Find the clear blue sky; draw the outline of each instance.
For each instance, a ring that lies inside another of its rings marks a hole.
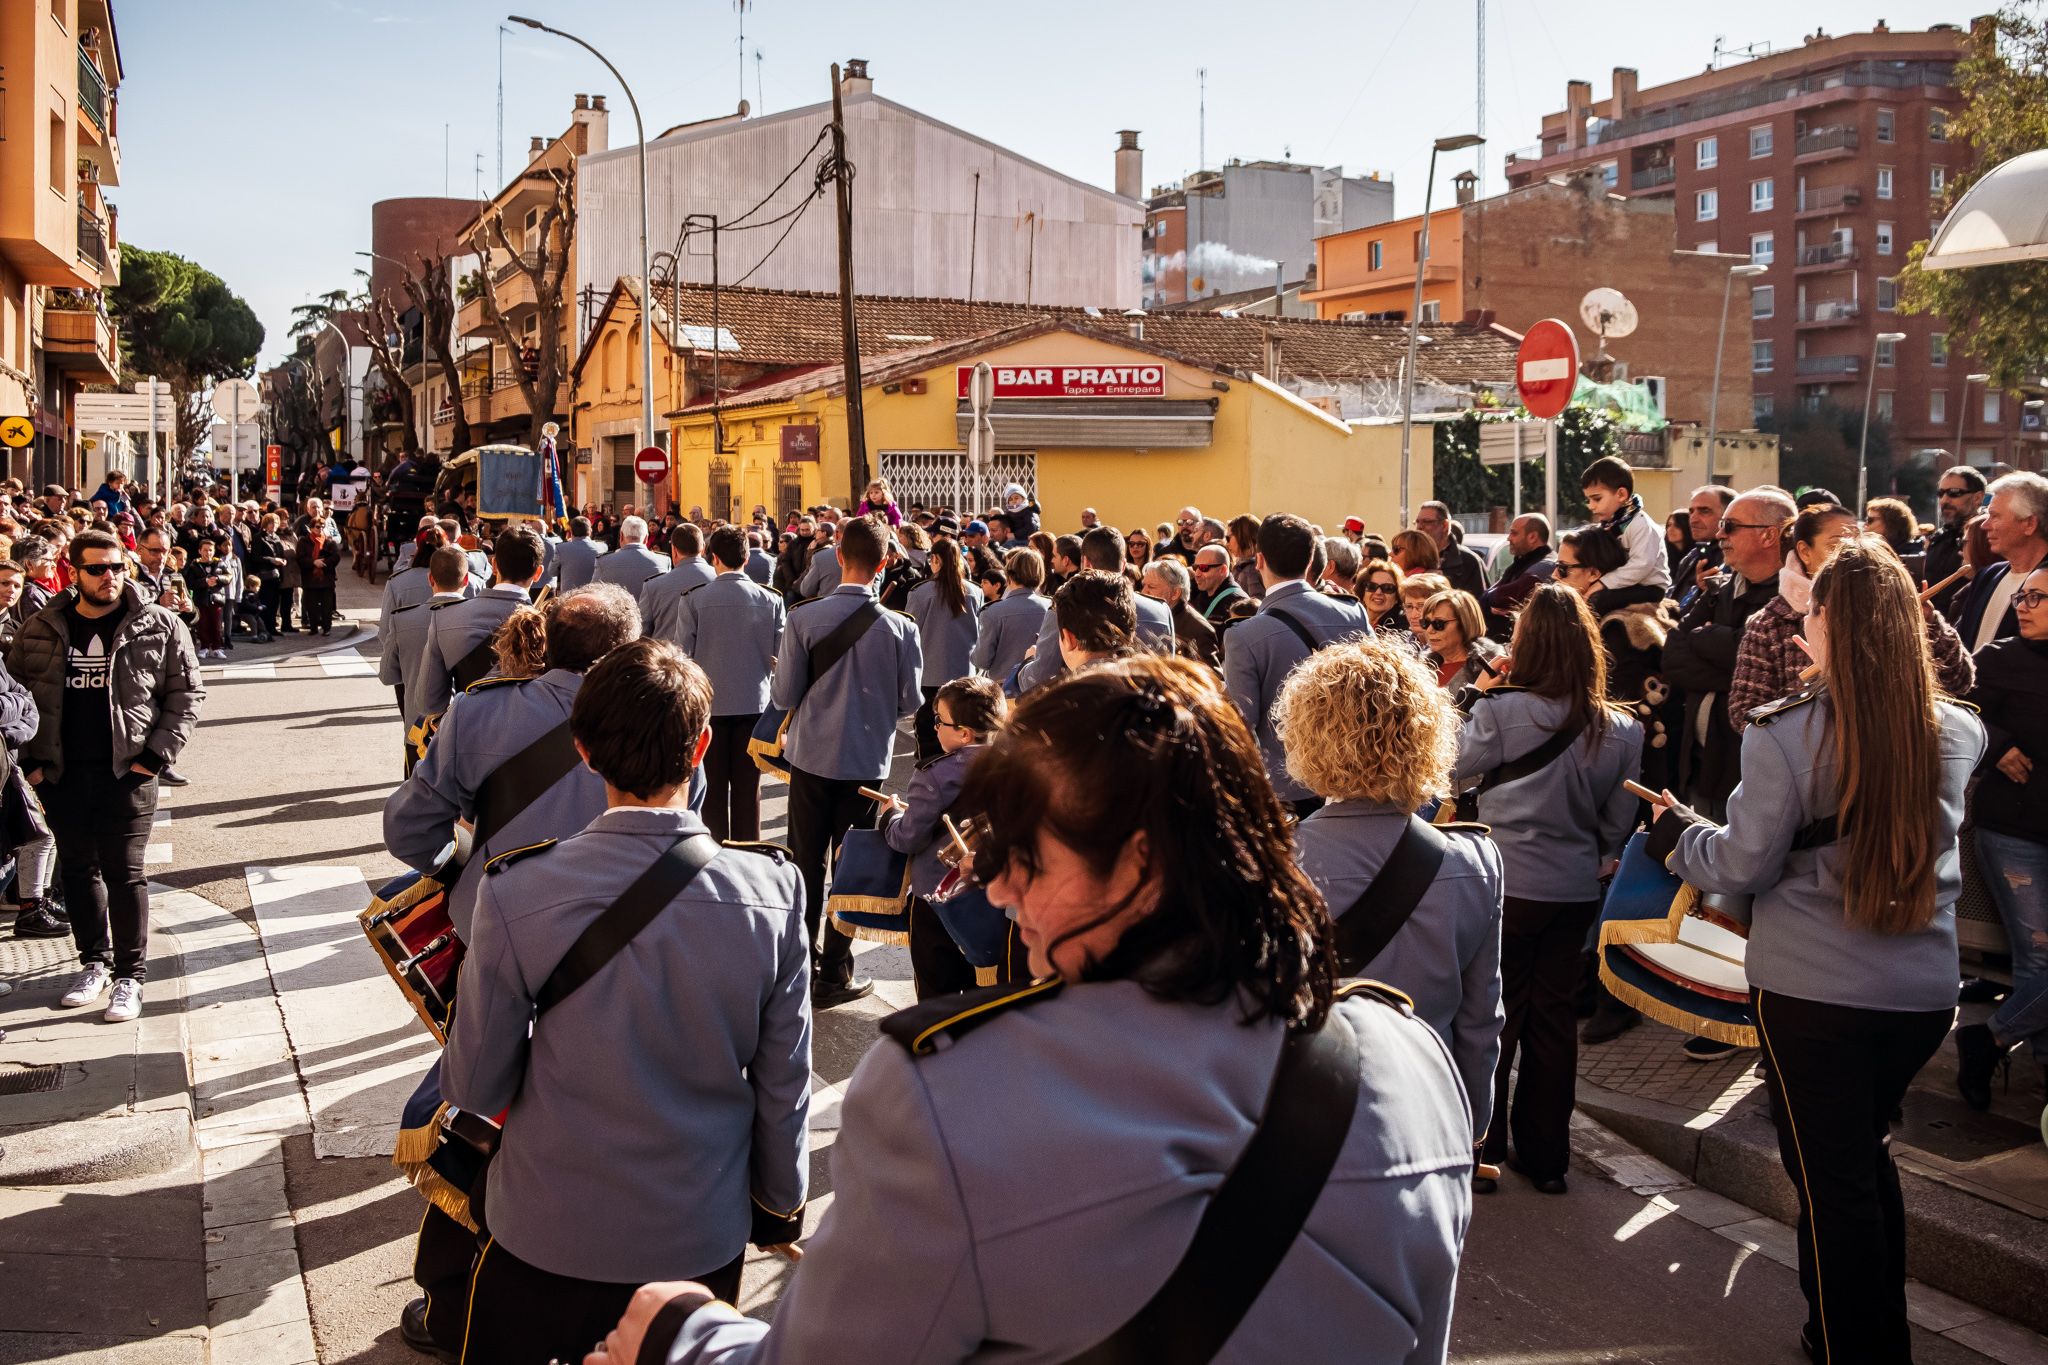
[[[746,98],[756,100],[756,49],[766,110],[825,99],[832,60],[866,56],[879,93],[1092,183],[1111,183],[1116,129],[1141,129],[1148,189],[1196,166],[1198,68],[1207,67],[1207,159],[1281,157],[1393,174],[1400,213],[1419,211],[1429,140],[1475,124],[1475,10],[1471,0],[1296,0],[1263,6],[1200,0],[1162,6],[1052,0],[1023,5],[916,4],[905,0],[756,0],[746,15]],[[477,0],[115,0],[126,78],[122,87],[123,185],[115,192],[124,240],[191,255],[251,301],[266,327],[265,364],[281,355],[291,307],[331,288],[351,286],[376,199],[443,193],[445,123],[449,190],[472,195],[479,152],[486,194],[496,187],[498,26],[507,8]],[[1495,0],[1487,6],[1487,182],[1497,190],[1504,153],[1535,141],[1541,116],[1562,106],[1564,81],[1582,76],[1605,98],[1613,65],[1635,65],[1645,86],[1703,70],[1716,41],[1796,46],[1803,33],[1967,22],[1971,13],[1933,3],[1727,0],[1713,7]],[[618,63],[642,100],[649,131],[730,110],[741,94],[734,0],[508,0],[522,12],[582,35]],[[632,139],[631,119],[607,72],[580,48],[518,28],[504,39],[504,164],[522,166],[529,135],[560,132],[577,91],[608,93],[614,146]],[[1447,176],[1476,154],[1464,152],[1440,169]]]

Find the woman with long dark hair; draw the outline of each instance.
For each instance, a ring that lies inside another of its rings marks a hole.
[[[1668,799],[1657,805],[1650,851],[1700,891],[1752,895],[1747,971],[1783,1163],[1798,1193],[1800,1280],[1809,1305],[1800,1344],[1817,1362],[1901,1362],[1911,1358],[1904,1286],[1905,1226],[1897,1173],[1887,1147],[1888,1122],[1911,1080],[1942,1042],[1953,1019],[1958,965],[1954,910],[1961,883],[1957,845],[1966,785],[1985,748],[1985,729],[1972,713],[1940,695],[1914,584],[1895,554],[1876,537],[1859,535],[1843,543],[1814,577],[1803,637],[1819,670],[1814,690],[1757,714],[1742,736],[1742,782],[1730,799],[1725,827],[1697,821]]]
[[[1492,830],[1505,870],[1501,965],[1504,1019],[1490,1124],[1481,1160],[1516,1168],[1545,1193],[1565,1193],[1576,1062],[1575,998],[1585,938],[1602,902],[1602,881],[1635,822],[1637,802],[1622,785],[1639,771],[1644,731],[1636,717],[1609,702],[1605,653],[1592,612],[1583,599],[1560,583],[1537,586],[1518,615],[1508,655],[1459,699],[1467,713],[1453,782],[1462,788],[1478,782],[1477,818]],[[1519,1074],[1510,1096],[1510,1068],[1519,1056]]]
[[[914,719],[919,763],[941,754],[935,720],[935,698],[943,684],[971,673],[971,655],[979,634],[979,615],[984,600],[981,588],[968,581],[959,544],[950,537],[941,537],[932,544],[927,563],[930,578],[910,591],[907,609],[917,624],[922,652],[922,689],[924,700]]]
[[[1327,911],[1293,855],[1285,809],[1272,790],[1251,733],[1210,671],[1175,657],[1136,657],[1084,668],[1030,693],[970,771],[954,814],[975,821],[972,868],[994,903],[1013,913],[1038,980],[925,1002],[890,1018],[848,1086],[834,1162],[835,1198],[769,1324],[748,1318],[691,1283],[646,1286],[593,1361],[785,1359],[871,1361],[1106,1358],[1172,1359],[1329,1360],[1335,1342],[1350,1365],[1443,1359],[1470,1192],[1470,1118],[1443,1046],[1424,1023],[1371,987],[1338,988]],[[1265,1248],[1197,1229],[1247,1191],[1248,1173],[1283,1172],[1300,1200],[1259,1199],[1253,1216]],[[1212,1254],[1229,1267],[1222,1276],[1194,1272]],[[1312,1074],[1296,1064],[1305,1054],[1329,1059]]]

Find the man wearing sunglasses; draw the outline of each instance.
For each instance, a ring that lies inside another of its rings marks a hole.
[[[158,605],[131,581],[120,542],[106,532],[84,531],[69,542],[74,585],[24,623],[7,655],[7,668],[33,694],[39,715],[39,729],[19,755],[22,770],[43,801],[55,840],[82,972],[60,1002],[69,1009],[91,1005],[113,988],[105,1019],[124,1023],[139,1016],[147,967],[148,907],[143,853],[155,818],[159,774],[176,759],[194,730],[203,693],[193,641],[172,612]]]
[[[1987,483],[1981,472],[1965,464],[1942,470],[1937,487],[1938,530],[1928,541],[1924,564],[1925,582],[1930,586],[1940,584],[1955,574],[1962,565],[1964,536],[1969,520],[1984,508]],[[1945,616],[1951,615],[1951,607],[1963,584],[1959,581],[1946,587],[1930,599],[1931,605]]]

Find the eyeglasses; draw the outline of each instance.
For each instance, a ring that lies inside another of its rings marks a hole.
[[[1773,523],[1743,523],[1724,517],[1718,523],[1719,532],[1724,535],[1731,535],[1739,530],[1748,529],[1755,529],[1776,531],[1779,527]]]
[[[2024,590],[2014,594],[2012,601],[2017,606],[2029,611],[2038,610],[2048,599],[2048,591],[2036,590]]]
[[[1590,566],[1577,563],[1568,563],[1561,560],[1557,562],[1555,571],[1559,574],[1567,574],[1578,571],[1588,570]]]
[[[1198,524],[1194,519],[1181,518],[1175,523],[1182,528],[1192,528]]]
[[[1432,631],[1441,631],[1450,629],[1457,624],[1454,618],[1425,618],[1422,624],[1424,629]]]
[[[1226,568],[1225,564],[1218,562],[1209,562],[1207,563],[1198,563],[1193,566],[1194,573],[1215,572],[1222,572]]]
[[[79,573],[95,577],[125,574],[127,565],[117,562],[96,564],[81,564],[74,566]]]
[[[1394,583],[1385,581],[1367,583],[1365,590],[1368,595],[1393,595],[1399,590]]]
[[[1937,495],[1942,498],[1961,498],[1972,496],[1972,491],[1966,488],[1940,487]]]
[[[973,728],[957,722],[935,717],[934,723],[937,728],[958,730],[964,733],[973,733]]]

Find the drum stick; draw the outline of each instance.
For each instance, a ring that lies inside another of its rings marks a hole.
[[[1648,788],[1631,780],[1624,779],[1623,785],[1626,790],[1644,800],[1653,804],[1664,803],[1666,799],[1663,793]],[[1692,808],[1674,801],[1669,803],[1669,809],[1686,820],[1697,821],[1701,819]]]
[[[1969,566],[1964,566],[1936,584],[1930,586],[1918,594],[1920,602],[1926,602],[1960,580],[1970,576]]]
[[[1481,1178],[1497,1180],[1501,1177],[1501,1168],[1497,1165],[1480,1162],[1475,1166],[1475,1175]]]
[[[888,803],[893,799],[881,791],[862,785],[858,790],[858,794],[880,803]]]
[[[949,815],[942,814],[942,822],[963,863],[972,858],[972,850]]]

